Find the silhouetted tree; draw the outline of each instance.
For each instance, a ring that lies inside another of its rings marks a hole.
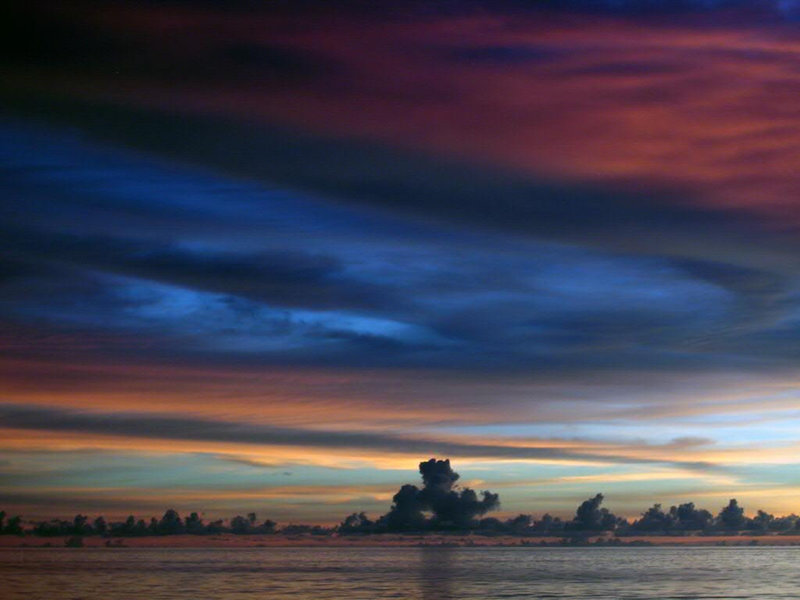
[[[775,518],[772,514],[767,513],[762,510],[758,510],[755,517],[747,520],[747,528],[759,532],[765,532],[769,531]]]
[[[786,516],[774,518],[770,525],[770,530],[778,532],[787,532],[799,525],[800,525],[800,518],[796,515],[792,514]]]
[[[277,523],[269,519],[268,519],[262,524],[261,529],[263,533],[274,534],[276,531]]]
[[[173,509],[168,509],[158,523],[158,533],[166,535],[184,533],[184,525],[178,513]]]
[[[338,531],[343,534],[360,533],[368,533],[374,531],[375,523],[363,512],[358,513],[353,513],[347,516],[339,526]]]
[[[698,531],[706,529],[712,521],[713,517],[709,511],[701,509],[696,509],[694,503],[691,502],[682,504],[677,507],[671,507],[670,512],[677,528],[686,531]]]
[[[739,530],[743,528],[745,524],[744,509],[738,505],[737,499],[731,499],[728,505],[721,510],[718,516],[718,521],[723,528],[730,530]]]
[[[570,524],[570,529],[578,531],[612,531],[623,521],[604,508],[600,508],[604,498],[603,494],[598,494],[582,503],[578,508],[576,512],[576,516]]]
[[[508,531],[517,535],[524,535],[533,533],[533,528],[534,520],[532,515],[525,514],[521,514],[516,517],[509,519],[505,524]]]
[[[194,535],[205,533],[203,522],[197,512],[192,512],[185,520],[185,528],[186,532]]]
[[[122,526],[122,530],[127,533],[132,535],[135,531],[136,520],[133,515],[129,515]]]
[[[139,519],[136,523],[135,530],[135,535],[139,536],[143,536],[149,534],[147,533],[152,533],[152,529],[148,527],[147,523],[143,519]],[[154,520],[155,519],[151,519],[151,525]]]
[[[102,516],[98,516],[93,523],[93,527],[94,531],[98,534],[103,535],[107,532],[108,528],[107,522]]]
[[[71,529],[71,533],[79,536],[84,535],[90,532],[90,528],[88,524],[88,517],[78,514],[73,519],[73,523]]]
[[[551,516],[550,514],[544,514],[542,518],[534,522],[533,527],[533,531],[538,535],[559,535],[565,530],[565,523],[560,518]]]
[[[231,529],[232,533],[237,534],[245,534],[249,532],[250,528],[250,522],[247,518],[237,515],[231,521]]]
[[[118,523],[112,523],[109,528],[112,536],[123,536],[132,535],[135,524],[135,517],[130,514],[124,522]]]
[[[211,522],[206,526],[206,532],[210,534],[216,534],[224,532],[224,522],[221,518]]]
[[[661,508],[661,504],[655,504],[643,514],[641,518],[632,524],[631,529],[644,532],[668,532],[674,524],[672,515],[664,512]]]
[[[9,518],[3,530],[4,533],[11,535],[23,535],[23,530],[21,524],[21,516],[15,516],[10,518]]]
[[[477,528],[478,530],[485,533],[504,533],[508,531],[506,524],[498,518],[492,517],[487,517],[479,520]]]

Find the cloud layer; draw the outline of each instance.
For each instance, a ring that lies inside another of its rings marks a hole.
[[[44,465],[62,450],[98,452],[98,466],[112,464],[115,442],[145,462],[151,451],[169,457],[151,473],[174,474],[167,463],[185,461],[199,495],[217,475],[239,485],[215,506],[259,496],[255,473],[304,471],[309,486],[345,466],[350,480],[337,501],[384,474],[383,496],[397,486],[391,469],[435,453],[493,465],[513,508],[530,494],[551,508],[556,497],[585,497],[605,477],[624,503],[639,497],[642,479],[708,495],[792,488],[797,411],[796,374],[800,335],[797,157],[800,137],[795,2],[582,2],[560,3],[450,3],[436,10],[410,2],[383,13],[360,4],[236,5],[223,12],[204,2],[31,4],[1,20],[31,33],[0,57],[6,75],[0,87],[0,346],[2,469],[18,502],[107,488],[110,507],[121,492],[109,471],[78,475],[51,490]],[[288,516],[304,502],[298,490],[292,505],[274,506]],[[150,490],[154,482],[137,473],[137,487]],[[698,490],[697,473],[709,474],[709,486]]]

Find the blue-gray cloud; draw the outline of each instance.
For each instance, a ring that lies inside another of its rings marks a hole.
[[[359,204],[337,204],[306,193],[272,188],[162,163],[80,140],[67,134],[8,122],[1,150],[8,165],[2,179],[11,201],[5,204],[0,281],[5,329],[22,326],[93,337],[98,333],[136,335],[146,348],[130,347],[126,355],[189,357],[274,364],[411,367],[557,372],[765,368],[788,366],[800,352],[794,336],[797,277],[790,266],[772,258],[793,253],[795,243],[719,214],[643,204],[628,214],[633,198],[552,185],[544,195],[524,179],[434,165],[401,154],[391,168],[357,147],[345,144],[354,154],[313,151],[319,142],[296,142],[311,149],[301,168],[272,151],[267,157],[284,166],[263,175],[343,198],[353,194]],[[380,213],[366,206],[395,206],[392,212]],[[358,184],[359,173],[374,181]]]

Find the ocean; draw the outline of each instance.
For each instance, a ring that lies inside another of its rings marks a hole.
[[[0,549],[0,597],[4,600],[98,600],[303,599],[326,600],[420,599],[431,600],[464,599],[606,599],[610,600],[723,599],[795,599],[800,597],[800,547],[590,547],[538,548],[534,547],[304,548],[169,549],[88,549],[46,548]]]

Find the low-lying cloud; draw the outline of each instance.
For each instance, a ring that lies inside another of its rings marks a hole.
[[[79,433],[151,439],[178,440],[273,446],[286,446],[365,450],[403,454],[445,454],[462,457],[568,461],[629,464],[668,463],[681,467],[701,470],[714,468],[711,464],[691,461],[672,461],[668,458],[646,458],[630,455],[570,450],[552,446],[482,444],[358,431],[330,431],[282,427],[150,413],[115,412],[111,413],[88,412],[41,406],[2,404],[0,408],[0,426],[9,429]]]

